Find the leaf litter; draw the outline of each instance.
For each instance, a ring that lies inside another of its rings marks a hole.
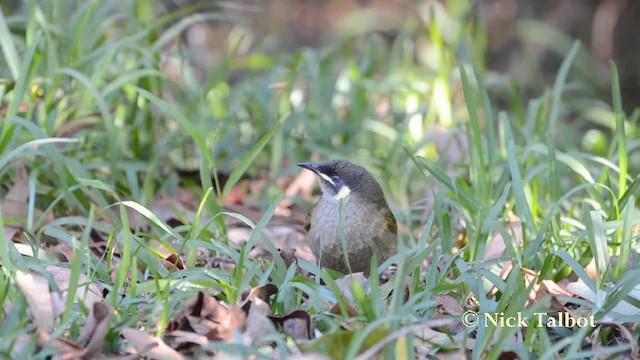
[[[294,340],[297,345],[289,348],[298,357],[322,357],[317,351],[335,358],[345,351],[350,341],[361,332],[365,323],[360,322],[365,314],[353,291],[354,282],[362,289],[367,287],[368,279],[361,274],[354,274],[335,281],[347,306],[342,309],[336,301],[323,304],[324,313],[346,317],[337,324],[342,328],[331,333],[315,327],[322,314],[298,308],[285,314],[274,313],[273,297],[279,289],[273,284],[252,288],[244,300],[236,304],[228,304],[206,291],[200,291],[187,305],[181,314],[174,315],[161,337],[153,336],[142,330],[131,328],[114,328],[111,322],[114,310],[102,300],[102,289],[82,275],[75,301],[90,311],[75,343],[62,337],[52,339],[51,334],[56,328],[56,320],[63,311],[70,269],[48,265],[47,270],[52,275],[58,291],[51,291],[48,280],[34,272],[19,272],[16,279],[27,300],[41,348],[54,348],[57,358],[100,358],[105,346],[107,334],[115,330],[129,345],[125,354],[114,355],[109,358],[136,358],[143,356],[153,359],[181,359],[204,353],[224,358],[233,356],[207,347],[211,343],[219,342],[269,347],[275,345],[267,340],[270,334],[281,333]],[[465,347],[456,346],[450,336],[464,333],[465,329],[457,319],[469,306],[461,306],[459,300],[448,294],[434,294],[435,314],[423,325],[408,326],[399,333],[391,333],[384,327],[377,329],[367,336],[359,352],[361,357],[372,356],[390,341],[406,342],[406,335],[418,336],[415,352],[453,358],[464,353]],[[298,265],[299,260],[311,263],[315,261],[304,241],[300,217],[292,217],[286,210],[296,208],[292,202],[285,202],[274,217],[265,232],[279,247],[279,253],[288,268],[295,267],[295,276],[315,279]],[[549,280],[538,281],[538,273],[528,269],[522,269],[520,274],[530,290],[528,306],[551,298],[551,305],[558,311],[568,311],[580,315],[571,305],[569,299],[578,295],[589,301],[595,301],[594,296],[580,281],[561,285]],[[165,198],[149,207],[164,223],[183,224],[184,215],[192,213],[198,204],[183,192],[179,201]],[[3,201],[3,213],[25,219],[28,194],[25,185],[29,174],[22,164],[16,164],[17,179],[8,196]],[[182,255],[156,244],[165,255],[158,261],[172,274],[186,269]],[[245,243],[253,231],[243,223],[229,218],[229,239],[236,244]],[[301,195],[306,199],[311,197],[311,181],[297,177],[289,185],[285,192],[291,196]],[[92,228],[90,246],[94,254],[104,256],[108,248],[107,233]],[[53,243],[44,248],[62,262],[69,262],[72,258],[74,249],[66,242]],[[232,204],[226,204],[233,211],[246,214],[256,224],[263,215],[236,196]],[[613,327],[619,334],[620,343],[633,343],[633,330],[624,325],[602,323],[596,328]],[[488,259],[501,259],[505,250],[505,241],[498,234],[490,246]],[[207,263],[214,268],[232,268],[237,265],[234,260],[224,256],[209,258]],[[259,242],[249,258],[271,258],[271,252]],[[508,226],[521,247],[522,229],[518,220],[511,219]],[[145,219],[132,215],[132,229],[150,230]],[[509,261],[501,263],[499,276],[506,280],[514,267]],[[21,227],[5,227],[5,235],[10,231],[8,239],[20,242],[16,237]],[[119,248],[113,248],[113,266],[118,264]],[[472,337],[466,340],[466,350],[475,343]],[[403,300],[407,302],[411,294],[406,286]],[[385,281],[394,276],[384,272]],[[396,347],[397,354],[403,355],[401,349]],[[175,216],[176,210],[185,213]],[[429,321],[443,321],[429,325]],[[185,204],[176,207],[181,200]],[[299,208],[293,213],[302,213]]]

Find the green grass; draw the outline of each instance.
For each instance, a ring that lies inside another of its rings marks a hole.
[[[106,337],[105,354],[121,353],[128,344],[119,336],[123,328],[132,327],[163,337],[167,326],[202,289],[227,304],[241,304],[243,292],[271,283],[279,288],[270,303],[271,315],[283,316],[301,308],[312,315],[314,326],[322,335],[313,341],[290,339],[271,328],[272,346],[211,342],[205,348],[266,358],[310,350],[351,359],[380,343],[382,357],[399,358],[456,351],[474,358],[496,358],[510,350],[525,358],[584,358],[599,355],[614,356],[638,350],[615,327],[579,328],[473,326],[453,331],[461,313],[437,319],[438,295],[447,295],[465,310],[509,316],[554,312],[550,296],[528,304],[531,287],[523,276],[527,268],[540,275],[537,282],[582,279],[593,299],[571,298],[578,308],[591,309],[597,320],[640,324],[640,300],[629,293],[640,286],[638,244],[640,219],[636,195],[640,186],[637,128],[640,112],[624,114],[615,64],[611,64],[612,99],[592,99],[572,69],[589,61],[578,43],[566,49],[554,85],[528,100],[508,81],[496,82],[481,58],[486,36],[481,24],[472,24],[464,1],[448,22],[437,16],[407,24],[392,41],[365,32],[337,40],[324,48],[270,52],[259,47],[249,55],[240,54],[238,43],[232,43],[203,79],[196,78],[188,49],[166,49],[188,26],[204,19],[244,27],[248,20],[218,11],[201,13],[198,5],[169,14],[157,14],[154,1],[30,2],[18,13],[0,12],[0,108],[3,112],[0,135],[0,200],[5,198],[17,176],[16,163],[23,163],[29,171],[27,210],[17,218],[4,216],[13,203],[1,202],[0,224],[21,226],[21,240],[40,252],[34,257],[0,233],[0,305],[12,311],[0,312],[0,356],[44,358],[53,348],[38,352],[36,336],[23,340],[34,331],[26,299],[17,282],[16,272],[33,270],[51,279],[45,266],[54,265],[70,269],[69,294],[83,292],[80,275],[109,292],[104,300],[116,310]],[[397,263],[396,273],[383,285],[376,276],[351,285],[353,300],[347,299],[330,273],[302,260],[297,265],[314,278],[303,276],[287,264],[265,232],[283,196],[276,180],[291,178],[299,171],[293,164],[313,158],[345,158],[369,167],[380,181],[402,229],[400,252],[378,268]],[[263,218],[256,223],[241,214],[224,211],[224,200],[234,186],[259,175],[262,170],[270,173],[265,191],[247,196],[248,202],[262,206]],[[180,214],[187,225],[172,228],[151,208],[158,197],[175,195],[181,186],[201,201],[197,210]],[[76,341],[90,310],[70,294],[52,336]],[[595,112],[605,121],[605,155],[581,145]],[[238,247],[228,241],[227,219],[236,218],[254,230],[246,244]],[[71,264],[47,257],[44,244],[67,243],[73,251]],[[186,269],[168,270],[158,245],[184,258]],[[201,252],[233,261],[233,268],[201,266]],[[506,251],[499,259],[484,260],[496,235],[504,239]],[[437,140],[446,136],[467,138],[467,149],[437,147]],[[180,66],[180,82],[163,71],[164,56]],[[271,253],[271,259],[254,259],[248,255],[259,242]],[[439,341],[425,342],[423,329],[432,327],[443,334]],[[92,252],[92,230],[103,239],[104,253]],[[177,169],[198,171],[199,181],[179,178]],[[594,258],[597,278],[593,281],[583,269]],[[498,270],[508,261],[515,269],[501,279]],[[413,55],[423,50],[438,60],[426,62]],[[636,315],[617,314],[623,301]],[[447,161],[447,154],[463,153],[458,163]],[[509,99],[499,110],[493,103],[498,96]],[[521,224],[522,237],[509,230],[514,222]],[[340,315],[330,314],[330,304],[338,304]],[[359,310],[358,317],[348,317],[349,306]],[[637,328],[629,330],[634,340],[640,336]]]

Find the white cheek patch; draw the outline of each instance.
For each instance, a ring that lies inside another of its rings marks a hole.
[[[334,199],[339,200],[346,198],[351,192],[350,188],[348,186],[344,185],[340,188],[340,189],[338,193],[334,196]]]
[[[323,173],[319,173],[319,177],[320,176],[326,181],[332,185],[335,186],[335,184],[331,178],[325,174]]]

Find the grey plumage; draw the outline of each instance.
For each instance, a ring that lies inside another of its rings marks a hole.
[[[318,175],[322,191],[322,196],[311,211],[307,219],[308,241],[312,251],[321,266],[333,269],[346,274],[349,270],[340,237],[340,203],[343,202],[344,230],[347,248],[347,256],[351,271],[368,273],[372,256],[377,255],[379,265],[397,252],[397,239],[395,218],[389,209],[380,186],[373,176],[363,167],[341,160],[332,160],[321,164],[303,163],[297,165],[313,171]]]

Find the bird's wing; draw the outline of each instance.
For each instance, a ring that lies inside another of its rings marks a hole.
[[[310,209],[310,210],[305,218],[304,223],[304,229],[308,232],[309,232],[311,224],[311,220],[312,212],[314,211],[315,205],[314,208]]]
[[[316,207],[317,208],[320,201],[320,198],[311,208],[307,214],[304,221],[304,229],[308,232],[309,232],[311,225],[311,220],[313,216],[314,211],[316,211]]]
[[[383,214],[385,218],[387,229],[394,234],[397,234],[397,225],[396,220],[393,214],[389,208],[385,206],[384,211],[383,209]],[[306,228],[306,224],[305,222],[305,226]]]

